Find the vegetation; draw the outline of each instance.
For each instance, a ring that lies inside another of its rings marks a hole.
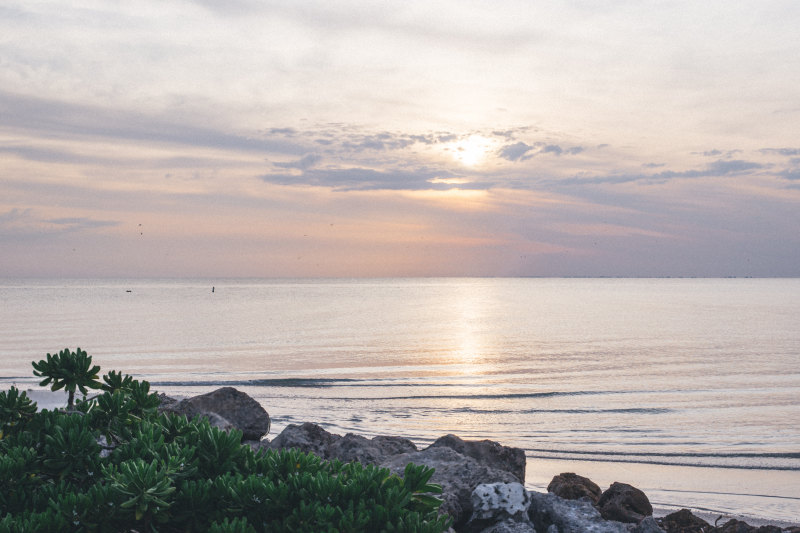
[[[86,351],[72,352],[65,350],[33,365],[37,376],[46,377],[42,385],[52,384],[53,391],[64,387],[70,394],[70,410],[36,411],[36,404],[14,387],[0,395],[0,533],[11,532],[257,532],[261,531],[322,532],[442,532],[450,526],[449,518],[437,516],[439,486],[428,483],[434,470],[409,463],[402,479],[385,469],[353,463],[330,462],[295,450],[254,452],[241,444],[241,431],[226,432],[212,426],[204,419],[158,413],[158,396],[150,392],[149,384],[115,372],[104,375],[102,385]],[[71,401],[76,388],[85,394],[88,388],[103,389],[96,398]]]

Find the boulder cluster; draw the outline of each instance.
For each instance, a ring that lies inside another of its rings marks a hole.
[[[647,497],[641,490],[624,483],[614,483],[604,491],[589,479],[572,473],[555,475],[544,494],[524,488],[526,461],[524,451],[488,440],[466,441],[454,435],[443,436],[422,450],[411,441],[403,437],[380,436],[369,439],[356,434],[336,435],[313,423],[291,424],[271,441],[265,438],[270,428],[270,417],[259,403],[244,393],[228,386],[206,394],[179,401],[163,395],[161,410],[189,416],[207,416],[213,425],[225,429],[235,428],[243,432],[243,440],[253,448],[285,449],[295,448],[329,460],[353,461],[381,466],[401,476],[407,463],[423,464],[436,470],[430,482],[440,484],[443,490],[440,511],[453,517],[453,531],[461,533],[745,533],[800,533],[800,528],[781,529],[775,526],[754,527],[738,520],[730,520],[719,526],[710,524],[684,509],[658,519],[653,518],[653,509]]]

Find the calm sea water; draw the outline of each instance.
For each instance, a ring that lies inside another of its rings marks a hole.
[[[527,450],[529,487],[542,489],[557,472],[576,471],[605,486],[618,480],[643,488],[654,504],[800,522],[800,279],[388,279],[376,280],[0,280],[0,386],[35,387],[30,362],[65,347],[86,349],[103,370],[120,370],[150,381],[157,389],[175,395],[193,395],[224,385],[236,386],[259,400],[273,417],[272,437],[288,424],[314,420],[335,433],[406,435],[421,446],[448,432],[470,439],[492,439]]]

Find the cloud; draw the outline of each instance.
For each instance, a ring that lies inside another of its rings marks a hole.
[[[40,218],[32,208],[14,208],[10,210],[0,214],[0,237],[10,237],[37,236],[76,232],[87,230],[92,230],[100,228],[118,226],[120,222],[109,220],[100,220],[84,217]]]
[[[72,138],[87,136],[120,141],[141,141],[153,143],[172,143],[193,146],[246,151],[273,152],[299,156],[308,150],[301,143],[272,138],[261,138],[210,127],[191,124],[185,119],[110,109],[90,104],[76,104],[50,99],[18,95],[0,90],[0,113],[3,117],[3,128],[38,134],[42,136],[66,135]]]
[[[652,174],[616,174],[601,176],[593,176],[585,177],[579,176],[558,180],[558,184],[617,184],[633,182],[660,183],[674,179],[687,179],[707,177],[719,177],[737,175],[750,171],[766,168],[763,164],[751,161],[739,160],[718,160],[707,165],[702,169],[682,171],[675,171],[667,170]]]
[[[789,169],[784,171],[778,174],[783,178],[792,181],[796,181],[800,180],[800,168],[796,168],[794,169]]]
[[[518,161],[523,160],[524,156],[534,148],[534,147],[523,142],[518,142],[501,148],[498,154],[501,157],[510,161]]]
[[[514,162],[527,160],[539,154],[552,154],[558,156],[565,154],[570,155],[575,155],[584,151],[584,147],[578,146],[565,148],[559,145],[540,142],[529,145],[521,141],[507,146],[505,146],[498,151],[498,155],[503,158]]]
[[[273,165],[280,168],[295,169],[306,170],[314,166],[322,160],[322,156],[315,154],[307,154],[297,161],[287,162],[274,162]]]
[[[775,154],[785,156],[800,156],[800,148],[764,148],[758,151],[764,154]]]
[[[392,169],[388,170],[377,170],[366,168],[345,168],[341,169],[308,169],[299,175],[271,174],[261,176],[262,180],[269,183],[284,185],[326,187],[339,191],[391,190],[447,190],[455,188],[462,189],[485,189],[491,186],[491,183],[459,180],[456,187],[453,180],[456,176],[448,172],[429,169],[409,170]]]

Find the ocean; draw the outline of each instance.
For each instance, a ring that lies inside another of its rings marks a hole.
[[[272,416],[272,438],[288,424],[312,421],[337,434],[403,435],[422,446],[449,432],[467,439],[490,439],[526,450],[529,488],[543,491],[554,474],[571,471],[591,478],[603,488],[618,480],[641,488],[662,512],[683,507],[708,512],[800,523],[800,279],[470,279],[432,279],[0,280],[0,387],[37,388],[30,363],[66,347],[86,349],[103,371],[118,370],[150,381],[154,388],[172,395],[192,395],[231,385],[255,397]]]

